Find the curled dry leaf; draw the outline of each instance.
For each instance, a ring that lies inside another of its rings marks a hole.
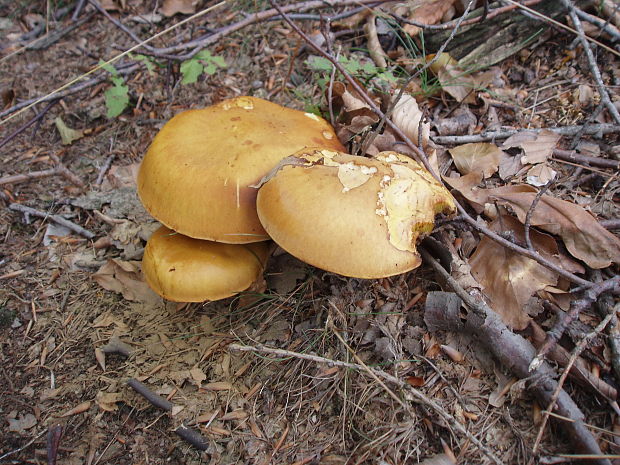
[[[484,286],[484,293],[490,299],[492,307],[501,317],[505,324],[514,329],[522,330],[528,325],[530,318],[523,308],[525,304],[534,293],[548,286],[556,286],[559,275],[531,259],[506,248],[485,236],[470,259],[472,272],[478,282]],[[524,242],[524,227],[515,218],[508,216],[501,216],[490,225],[491,229],[497,232],[511,232],[519,242]],[[557,261],[553,256],[558,251],[552,238],[536,231],[531,231],[530,236],[535,248],[544,256]]]
[[[481,142],[483,143],[471,143],[462,145],[449,149],[451,155],[459,172],[463,175],[476,172],[482,173],[484,178],[488,178],[498,171],[500,161],[502,152],[495,144]]]
[[[620,239],[600,225],[598,221],[581,206],[543,194],[537,205],[531,219],[531,224],[562,238],[568,251],[575,257],[583,261],[592,268],[599,269],[609,266],[612,262],[620,264]],[[502,204],[511,208],[523,224],[528,211],[536,195],[536,190],[526,185],[528,189],[522,192],[516,192],[512,189],[501,188],[491,189],[489,199],[497,201]]]
[[[409,94],[404,94],[394,108],[392,115],[392,122],[407,135],[414,143],[418,144],[421,128],[421,143],[422,147],[427,147],[430,134],[430,123],[423,121],[424,116],[417,103],[414,97]]]
[[[165,17],[170,17],[178,13],[185,14],[194,14],[196,11],[196,0],[164,0],[163,4],[160,11]]]
[[[376,24],[376,17],[373,15],[369,15],[365,25],[365,29],[368,39],[367,43],[369,54],[376,66],[383,68],[387,68],[386,54],[381,45],[378,36]]]
[[[525,132],[519,132],[508,138],[502,145],[503,150],[515,147],[519,147],[523,150],[524,154],[521,158],[521,164],[533,164],[545,162],[552,154],[561,137],[558,133],[545,129],[538,133],[523,131]]]

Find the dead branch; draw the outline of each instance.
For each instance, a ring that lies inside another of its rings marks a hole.
[[[492,142],[496,140],[504,139],[521,132],[531,132],[538,133],[542,131],[551,131],[564,136],[573,136],[585,128],[584,134],[599,137],[603,135],[620,132],[620,125],[608,124],[589,124],[585,126],[581,125],[544,128],[522,129],[505,129],[498,131],[484,131],[479,134],[458,136],[437,136],[431,137],[435,143],[445,145],[454,144],[454,145],[478,142]]]
[[[585,12],[579,8],[575,8],[575,12],[579,18],[584,20],[594,25],[606,33],[611,37],[613,41],[620,41],[620,30],[612,24],[598,17]]]
[[[609,313],[596,328],[584,337],[577,345],[574,349],[568,362],[560,378],[548,404],[547,408],[543,413],[543,417],[532,452],[536,454],[541,441],[550,414],[554,409],[559,397],[566,378],[575,362],[581,353],[586,348],[588,341],[603,331],[614,315],[613,313]]]
[[[166,411],[171,411],[173,407],[172,403],[166,399],[150,390],[147,386],[137,380],[132,378],[127,381],[128,385],[141,395],[154,406]],[[200,432],[183,425],[181,425],[173,431],[184,440],[199,450],[203,451],[208,449],[209,445],[208,439],[201,435]]]
[[[197,431],[184,425],[182,425],[174,430],[175,433],[187,442],[199,450],[204,451],[208,449],[209,445],[208,439],[203,436]]]
[[[274,7],[248,16],[242,20],[221,28],[215,32],[199,38],[180,44],[174,46],[159,48],[152,48],[143,54],[150,55],[165,58],[183,61],[189,59],[201,50],[226,36],[238,31],[252,24],[270,19],[281,14]],[[322,0],[310,0],[310,1],[294,3],[281,8],[285,13],[291,11],[300,12],[330,7],[339,7],[351,5],[370,4],[374,4],[386,2],[392,0],[333,0],[329,2]],[[191,50],[190,52],[183,55],[173,55],[182,51]]]
[[[46,107],[37,114],[30,120],[19,128],[14,131],[0,142],[0,149],[13,139],[38,121],[40,121],[55,104],[59,102],[59,99],[55,99],[50,101]]]
[[[374,375],[404,390],[411,395],[411,400],[429,408],[439,415],[448,425],[455,427],[455,429],[479,448],[488,457],[496,463],[502,463],[489,449],[474,436],[455,418],[448,412],[447,412],[432,399],[402,380],[393,376],[382,370],[357,363],[345,362],[331,359],[311,354],[294,352],[282,349],[272,348],[258,344],[253,346],[236,344],[228,344],[228,349],[233,351],[265,353],[275,355],[278,357],[290,357],[312,361],[316,363],[323,363],[329,366],[337,366],[349,368],[362,372],[370,372]]]
[[[581,312],[590,307],[604,293],[609,292],[620,293],[620,276],[617,276],[592,285],[584,291],[584,296],[580,299],[572,301],[570,307],[569,311],[562,315],[551,330],[547,333],[547,337],[545,342],[535,358],[531,361],[530,370],[535,370],[542,362],[545,356],[549,351],[557,342],[561,338],[569,324],[576,320]]]
[[[602,220],[598,222],[604,227],[609,230],[616,230],[620,229],[620,219],[613,219],[609,220]]]
[[[569,151],[560,149],[553,149],[553,157],[566,161],[569,161],[582,164],[604,168],[620,169],[620,161],[582,155],[577,153],[573,150]]]
[[[564,6],[568,9],[570,18],[578,32],[579,37],[587,57],[591,72],[596,82],[601,100],[604,104],[616,123],[616,124],[620,124],[620,113],[611,100],[604,83],[593,53],[586,37],[581,21],[575,11],[575,7],[570,0],[561,0]]]
[[[434,269],[463,302],[469,311],[464,313],[460,309],[460,305],[451,305],[449,309],[444,305],[434,306],[430,293],[427,299],[427,306],[425,312],[425,320],[430,328],[475,334],[477,340],[489,350],[499,362],[519,378],[528,379],[532,377],[528,367],[535,354],[535,350],[527,340],[511,331],[501,320],[499,316],[486,304],[477,290],[471,289],[472,295],[461,286],[424,248],[420,247],[420,251],[425,262],[431,265]],[[572,420],[559,423],[575,444],[575,448],[581,452],[600,457],[602,452],[594,437],[584,424],[584,415],[568,394],[561,389],[556,404],[556,412]],[[544,405],[549,403],[558,384],[553,378],[555,373],[547,363],[543,362],[528,387]],[[608,459],[598,458],[591,462],[601,465],[612,465]]]
[[[17,203],[11,203],[8,208],[14,211],[20,212],[27,216],[33,216],[51,220],[60,225],[63,226],[88,239],[94,238],[95,234],[72,222],[58,215],[49,214]]]
[[[127,384],[148,401],[156,407],[166,411],[171,411],[173,407],[173,404],[162,396],[160,396],[152,391],[145,385],[136,379],[132,378],[127,381]]]
[[[507,5],[489,10],[485,16],[483,9],[472,12],[472,16],[476,15],[475,17],[465,20],[460,24],[463,26],[479,23],[484,19],[491,19],[499,15],[518,8],[518,5]],[[431,25],[408,19],[393,13],[388,13],[393,17],[399,21],[404,22],[402,23],[413,25],[420,28],[432,30],[444,30],[453,29],[457,26],[456,21],[451,21],[443,24]],[[541,2],[543,0],[525,0],[522,5],[532,6]]]
[[[579,358],[572,366],[569,373],[573,380],[577,383],[605,399],[611,401],[617,401],[618,393],[614,387],[592,374],[588,367],[583,360]],[[546,332],[536,322],[531,321],[525,332],[536,349],[540,349],[545,342]],[[560,366],[564,368],[568,365],[570,358],[570,354],[565,348],[560,345],[555,345],[550,351],[547,358],[555,362]]]

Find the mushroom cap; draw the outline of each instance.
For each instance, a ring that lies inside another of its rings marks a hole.
[[[301,151],[284,160],[260,188],[257,200],[258,215],[268,234],[284,249],[296,257],[314,266],[346,276],[361,278],[376,278],[392,276],[416,268],[422,262],[415,246],[418,240],[432,231],[436,213],[455,211],[452,195],[417,163],[405,156],[394,152],[381,152],[374,158],[359,157],[327,150],[314,149]]]
[[[250,243],[269,239],[260,223],[256,213],[256,189],[251,187],[264,176],[283,158],[305,147],[318,146],[338,150],[344,150],[333,129],[325,120],[312,114],[287,108],[255,97],[237,97],[203,109],[183,111],[167,122],[154,139],[143,160],[138,175],[138,194],[147,211],[159,221],[174,230],[191,237],[229,243]]]
[[[200,302],[208,300],[217,300],[229,297],[247,289],[259,276],[263,270],[269,254],[269,246],[267,242],[244,244],[226,244],[190,238],[162,226],[156,230],[147,242],[142,263],[142,271],[150,287],[165,299],[178,302]]]

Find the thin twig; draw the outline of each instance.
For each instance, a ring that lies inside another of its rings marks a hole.
[[[80,81],[83,76],[71,82],[77,82],[73,85],[65,86],[60,87],[63,90],[57,90],[41,97],[38,97],[23,101],[15,105],[0,112],[0,118],[10,115],[16,115],[37,104],[42,102],[60,99],[96,85],[108,79],[108,74],[104,73],[98,76],[85,81]],[[127,75],[132,73],[141,67],[145,66],[142,62],[138,62],[122,67],[117,65],[117,70],[120,75]],[[10,117],[0,121],[0,126],[9,120]]]
[[[539,351],[537,355],[532,361],[530,365],[530,370],[535,370],[542,362],[545,356],[557,342],[561,338],[569,324],[576,320],[581,312],[591,306],[604,292],[620,292],[620,276],[616,276],[599,283],[592,283],[584,292],[584,296],[580,299],[572,301],[568,312],[559,317],[557,322],[547,334],[545,342]]]
[[[538,133],[542,131],[551,131],[557,134],[568,136],[573,136],[585,128],[584,135],[589,135],[600,136],[612,133],[620,133],[620,125],[610,124],[589,124],[585,126],[581,125],[545,128],[517,129],[505,129],[497,131],[485,131],[479,134],[458,136],[436,136],[431,139],[438,144],[461,144],[492,141],[504,139],[521,132],[533,132]]]
[[[549,180],[539,191],[532,202],[527,212],[524,225],[524,230],[525,240],[528,250],[535,251],[530,236],[531,220],[536,207],[544,193],[549,189],[553,182],[553,180]]]
[[[0,456],[0,460],[3,460],[26,449],[48,432],[48,430],[43,430],[36,436],[24,445],[16,449],[9,451],[4,454]]]
[[[612,24],[610,24],[609,20],[606,21],[598,17],[585,12],[580,9],[575,7],[575,13],[582,19],[596,26],[606,33],[610,35],[613,41],[620,41],[620,30]]]
[[[26,123],[14,131],[0,142],[0,149],[7,144],[17,136],[23,132],[38,121],[41,120],[54,105],[59,102],[59,99],[53,99],[47,104],[43,110],[42,110]]]
[[[98,186],[102,184],[106,173],[109,169],[115,157],[114,153],[113,155],[108,156],[101,168],[99,172],[98,176],[94,184]]]
[[[536,454],[544,433],[547,422],[549,418],[549,414],[553,411],[565,381],[573,365],[581,353],[586,347],[588,342],[594,337],[602,332],[603,330],[615,315],[616,311],[620,310],[620,305],[617,305],[613,312],[610,312],[601,322],[596,328],[581,339],[572,352],[571,356],[560,378],[548,404],[547,409],[543,412],[543,416],[534,445],[531,453]]]
[[[569,11],[569,15],[574,25],[578,32],[578,35],[587,57],[591,72],[596,82],[601,100],[604,104],[616,123],[620,125],[620,113],[613,103],[610,98],[603,80],[595,58],[587,39],[580,20],[575,11],[575,7],[570,0],[561,0],[564,5]]]
[[[8,209],[19,212],[24,214],[51,220],[60,225],[63,226],[88,239],[94,238],[95,234],[72,222],[58,215],[50,214],[16,203],[11,203]]]

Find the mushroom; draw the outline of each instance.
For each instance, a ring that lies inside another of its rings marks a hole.
[[[190,238],[162,226],[151,237],[146,244],[142,265],[142,271],[150,287],[165,299],[178,302],[197,302],[218,300],[232,296],[249,288],[261,274],[269,254],[269,246],[267,242],[262,242],[247,244],[227,244]]]
[[[138,177],[138,194],[147,211],[162,223],[172,229],[190,237],[228,243],[250,243],[269,239],[256,214],[256,189],[250,187],[263,177],[283,158],[305,147],[318,146],[334,150],[344,150],[333,129],[325,120],[313,114],[291,109],[254,97],[237,97],[203,109],[182,112],[167,122],[154,139],[141,165]]]
[[[365,278],[380,278],[402,273],[418,267],[421,262],[416,246],[417,241],[432,231],[435,215],[441,212],[450,213],[455,211],[454,199],[447,190],[416,162],[405,156],[394,152],[381,152],[373,158],[360,157],[324,149],[305,149],[284,160],[262,181],[257,198],[257,209],[260,220],[268,234],[285,250],[299,259],[322,269],[350,277]]]

